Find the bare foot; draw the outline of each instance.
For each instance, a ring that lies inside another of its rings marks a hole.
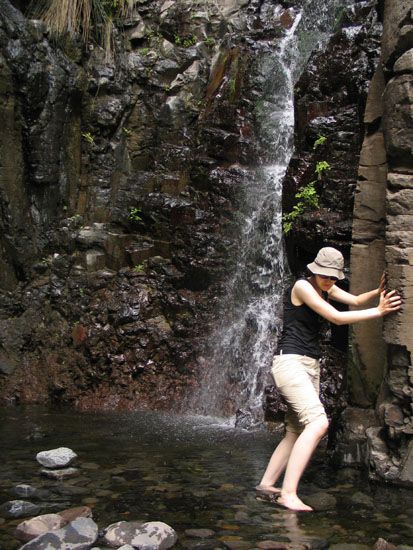
[[[297,495],[281,495],[276,501],[277,504],[293,511],[299,512],[301,511],[310,512],[314,510],[311,507],[305,504],[299,499]]]
[[[273,486],[259,485],[255,487],[256,490],[262,492],[266,492],[274,494],[281,494],[281,489],[278,488]]]

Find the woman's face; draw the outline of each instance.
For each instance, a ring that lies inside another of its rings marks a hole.
[[[336,282],[338,279],[335,277],[327,277],[329,276],[315,274],[316,285],[317,285],[319,289],[325,292],[328,292]]]

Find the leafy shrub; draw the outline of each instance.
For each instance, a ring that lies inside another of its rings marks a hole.
[[[321,135],[320,134],[315,142],[314,142],[313,147],[314,151],[318,146],[324,145],[327,140],[327,139],[325,136]]]
[[[316,181],[313,181],[301,188],[301,190],[294,196],[299,200],[293,207],[292,211],[284,215],[282,219],[283,223],[283,231],[286,236],[291,230],[295,221],[306,211],[311,210],[319,209],[319,197],[315,187]]]
[[[141,208],[137,207],[133,208],[132,208],[128,216],[128,219],[133,222],[138,223],[139,223],[143,221],[141,215],[142,211]]]
[[[326,161],[318,161],[316,165],[315,172],[317,175],[320,180],[323,172],[331,169],[331,168],[330,164]]]

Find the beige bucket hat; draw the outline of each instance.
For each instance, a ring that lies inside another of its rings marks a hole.
[[[345,278],[343,271],[344,265],[344,259],[342,253],[331,247],[325,247],[320,249],[314,261],[306,266],[314,274],[330,276],[336,277],[341,280]]]

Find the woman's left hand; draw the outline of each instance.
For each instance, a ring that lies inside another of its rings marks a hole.
[[[389,292],[383,290],[380,295],[380,299],[378,309],[382,317],[390,313],[395,312],[399,310],[402,304],[402,300],[399,294],[398,296],[396,289]]]

